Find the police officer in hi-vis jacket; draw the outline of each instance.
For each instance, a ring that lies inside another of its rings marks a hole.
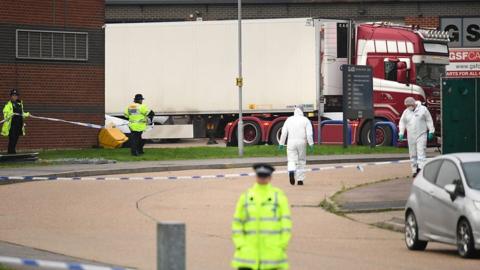
[[[271,185],[272,174],[274,169],[271,165],[265,164],[256,164],[254,168],[257,178],[255,184],[240,196],[237,203],[232,226],[232,236],[235,247],[236,248],[232,262],[232,267],[239,270],[279,270],[288,269],[288,264],[286,251],[291,237],[292,222],[288,200],[283,191]]]

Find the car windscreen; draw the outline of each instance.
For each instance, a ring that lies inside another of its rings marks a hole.
[[[469,187],[473,189],[480,190],[480,161],[476,161],[478,162],[467,162],[463,163],[463,167],[464,173],[468,183]]]

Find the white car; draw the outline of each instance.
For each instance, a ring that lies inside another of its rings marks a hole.
[[[411,250],[425,250],[428,241],[440,242],[457,246],[459,255],[466,258],[475,257],[480,247],[480,153],[461,153],[439,156],[429,161],[414,180],[405,210],[405,244]]]

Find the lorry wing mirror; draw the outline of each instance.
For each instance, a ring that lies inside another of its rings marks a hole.
[[[407,66],[406,62],[397,62],[397,81],[400,83],[408,84],[407,75]]]

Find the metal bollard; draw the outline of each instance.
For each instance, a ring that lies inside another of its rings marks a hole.
[[[186,257],[185,224],[177,222],[161,222],[157,224],[157,270],[186,270]]]

